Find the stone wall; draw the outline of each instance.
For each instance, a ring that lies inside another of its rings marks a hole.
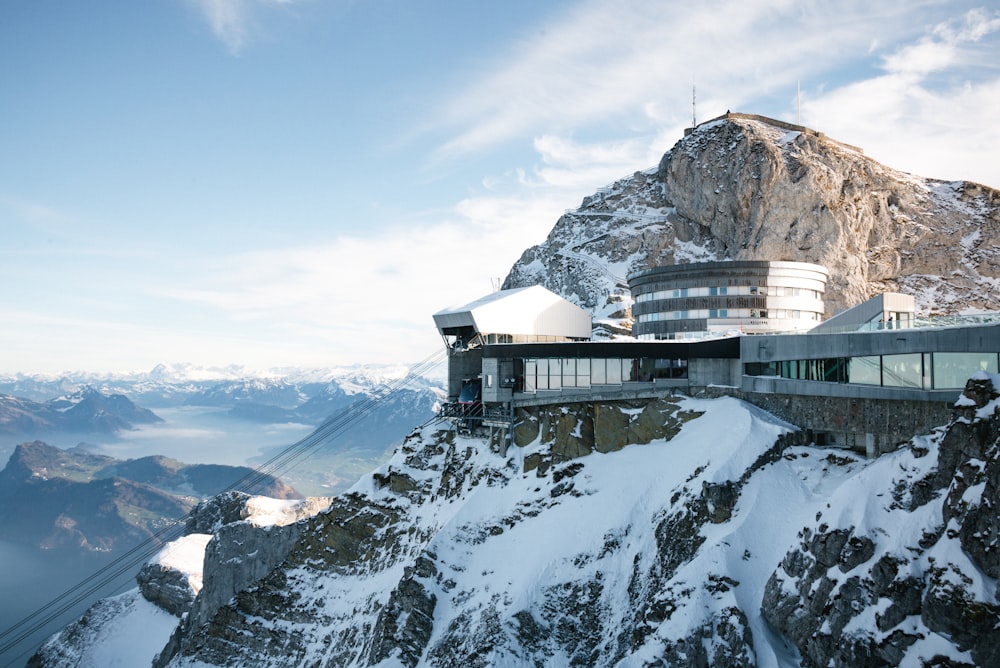
[[[715,396],[729,395],[737,397],[761,408],[805,431],[817,445],[841,446],[873,456],[894,450],[917,434],[928,433],[951,422],[953,403],[904,400],[883,400],[859,398],[804,396],[797,395],[750,393],[727,388],[709,388],[705,394]]]

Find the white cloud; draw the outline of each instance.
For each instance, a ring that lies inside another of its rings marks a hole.
[[[238,55],[248,40],[254,26],[253,18],[256,11],[262,8],[293,4],[294,0],[191,0],[206,20],[215,36],[224,42],[233,55]]]
[[[993,158],[1000,143],[1000,131],[993,117],[1000,104],[1000,76],[995,65],[1000,59],[1000,13],[987,14],[977,9],[936,25],[912,43],[902,44],[882,59],[883,74],[841,86],[804,100],[802,121],[836,138],[863,147],[868,154],[892,167],[932,178],[972,180],[996,187],[1000,186],[1000,167]]]

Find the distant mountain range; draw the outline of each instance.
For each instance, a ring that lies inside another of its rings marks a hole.
[[[362,365],[333,369],[281,369],[261,373],[249,371],[241,367],[206,368],[183,365],[161,365],[147,372],[109,374],[70,372],[55,375],[26,373],[0,376],[0,433],[27,432],[31,426],[84,431],[99,425],[100,420],[90,424],[82,417],[90,407],[121,417],[122,423],[111,429],[124,429],[158,419],[151,413],[145,418],[116,398],[121,396],[138,405],[153,409],[183,406],[197,406],[227,411],[231,417],[262,422],[298,422],[315,425],[355,401],[369,396],[376,389],[406,376],[408,367],[396,365]],[[406,382],[411,391],[433,395],[443,386],[443,379],[414,377]],[[55,415],[84,399],[90,399],[72,414],[73,419],[70,423]],[[94,401],[100,396],[107,398],[103,405],[95,406]]]
[[[219,465],[188,465],[165,457],[153,456],[124,461],[88,452],[80,447],[66,450],[37,441],[19,445],[0,474],[0,538],[47,549],[71,549],[113,551],[129,547],[154,534],[170,522],[184,517],[196,502],[238,484],[254,473],[251,468]],[[263,476],[248,492],[286,499],[300,496],[296,490],[271,476]]]
[[[151,411],[138,406],[122,394],[105,394],[89,386],[85,386],[81,389],[43,402],[0,393],[0,433],[13,434],[61,432],[108,434],[135,428],[135,425],[162,422],[161,418]]]

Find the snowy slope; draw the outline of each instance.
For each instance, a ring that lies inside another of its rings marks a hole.
[[[790,444],[788,426],[738,399],[675,399],[657,405],[664,432],[646,444],[560,461],[546,433],[502,457],[486,438],[462,437],[432,424],[410,438],[388,463],[308,521],[282,564],[216,611],[204,627],[186,629],[169,666],[371,666],[573,666],[722,665],[770,667],[848,665],[835,649],[863,647],[901,660],[885,665],[916,665],[935,656],[949,658],[953,665],[973,665],[984,654],[941,626],[932,603],[947,584],[950,616],[997,614],[995,581],[964,552],[957,526],[944,532],[950,497],[958,495],[966,510],[987,503],[988,485],[954,457],[961,450],[981,473],[1000,469],[996,442],[978,455],[944,431],[915,439],[912,446],[871,461],[843,451]],[[898,591],[918,591],[916,614],[894,615]],[[973,420],[1000,422],[1000,398],[970,411]],[[135,607],[121,610],[114,625],[146,613]],[[949,466],[964,472],[966,484],[957,494]],[[621,409],[636,419],[650,408],[632,404]],[[134,660],[148,661],[147,652],[121,646]],[[58,640],[48,656],[73,656]],[[571,409],[554,407],[553,417],[576,419]],[[885,564],[898,562],[898,570],[883,583]],[[976,540],[997,540],[987,527]],[[206,570],[240,566],[206,563]]]

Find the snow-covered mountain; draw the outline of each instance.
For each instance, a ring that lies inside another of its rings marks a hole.
[[[106,394],[122,394],[140,405],[154,407],[174,406],[183,404],[230,407],[240,402],[252,402],[283,407],[294,407],[323,394],[339,391],[347,395],[370,393],[380,386],[405,378],[410,370],[410,366],[395,364],[373,364],[328,368],[305,368],[291,367],[262,370],[255,370],[240,366],[214,367],[200,367],[187,364],[160,365],[148,371],[107,373],[93,372],[71,372],[48,374],[24,372],[0,377],[0,392],[37,401],[44,401],[90,388]],[[439,387],[443,384],[444,373],[442,369],[430,369],[431,375],[415,379],[410,384],[414,386]]]
[[[203,544],[188,561],[158,558],[169,581],[191,583],[187,601],[164,618],[141,589],[98,605],[86,619],[52,638],[32,660],[39,666],[99,666],[118,660],[161,666],[832,666],[999,666],[1000,515],[1000,375],[979,374],[957,400],[954,420],[938,429],[876,459],[810,445],[796,428],[736,399],[678,397],[520,408],[512,447],[503,453],[491,438],[458,435],[446,422],[416,428],[388,461],[318,513],[276,531],[219,509],[207,543],[192,527],[185,550]],[[1000,307],[1000,193],[977,184],[937,182],[893,171],[814,131],[733,114],[695,129],[665,155],[659,166],[616,182],[559,219],[545,243],[526,251],[507,277],[505,288],[541,283],[595,313],[598,332],[625,333],[631,321],[626,274],[656,264],[727,258],[812,261],[831,269],[827,309],[837,311],[886,288],[914,294],[924,313]],[[147,643],[117,632],[152,619]],[[601,428],[615,438],[594,437]]]
[[[113,434],[119,431],[133,429],[136,425],[162,422],[161,418],[151,411],[138,406],[122,394],[105,394],[90,386],[41,402],[0,393],[0,433],[7,437],[19,435],[27,435],[33,438],[39,435],[55,432],[67,432],[101,434]]]
[[[296,524],[298,534],[257,578],[247,576],[257,545],[270,540],[268,530],[217,530],[209,545],[197,597],[177,613],[173,627],[135,593],[105,605],[42,647],[36,666],[92,665],[124,651],[138,665],[165,649],[155,665],[482,666],[715,666],[998,665],[1000,611],[996,598],[1000,455],[1000,376],[983,376],[972,386],[953,424],[873,461],[848,453],[797,444],[791,427],[736,399],[666,399],[616,406],[631,436],[621,449],[567,458],[565,434],[585,427],[586,406],[555,407],[526,413],[525,443],[501,457],[486,439],[462,437],[436,424],[413,434],[389,462],[319,513]],[[149,615],[162,621],[141,650],[114,631]],[[202,561],[175,567],[174,580],[193,578]]]

